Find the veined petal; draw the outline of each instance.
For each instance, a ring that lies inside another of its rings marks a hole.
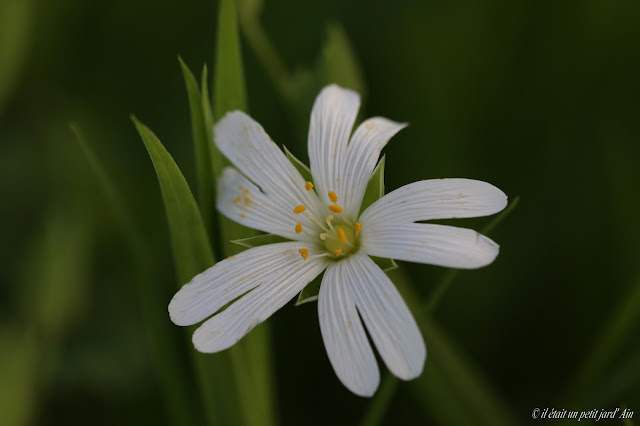
[[[326,268],[328,261],[323,257],[302,259],[298,251],[302,246],[300,242],[282,243],[273,245],[290,244],[280,253],[284,259],[285,264],[278,272],[260,273],[261,279],[258,287],[248,293],[235,302],[225,310],[209,319],[194,332],[193,339],[194,346],[201,352],[208,353],[218,352],[228,348],[237,342],[257,325],[264,321],[289,301]],[[318,254],[314,249],[309,249],[309,255]]]
[[[292,210],[298,205],[304,205],[313,212],[318,213],[320,207],[318,199],[314,192],[305,190],[305,181],[278,146],[273,142],[261,126],[246,114],[240,111],[234,111],[226,114],[214,127],[214,140],[221,152],[230,160],[232,164],[252,181],[275,203],[283,210]]]
[[[382,149],[393,136],[407,125],[406,123],[399,123],[380,117],[375,117],[365,121],[357,128],[348,145],[342,168],[338,173],[340,178],[339,185],[336,191],[339,195],[344,198],[343,205],[346,214],[355,219],[358,214],[368,182],[375,168]]]
[[[189,283],[184,285],[174,296],[169,305],[169,313],[172,321],[177,325],[185,326],[197,323],[213,314],[229,302],[258,286],[266,283],[283,282],[303,266],[308,264],[310,259],[305,261],[297,250],[304,248],[313,249],[309,245],[301,242],[285,242],[253,248],[221,261],[193,278]]]
[[[413,262],[465,269],[472,269],[482,267],[492,263],[499,251],[499,246],[490,239],[470,229],[434,224],[423,224],[419,223],[375,225],[365,223],[360,234],[361,250],[369,255]]]
[[[296,215],[292,209],[285,209],[279,206],[251,182],[232,167],[228,167],[223,172],[218,181],[217,200],[217,207],[220,212],[230,219],[245,226],[265,232],[276,234],[294,240],[317,241],[317,236],[320,231],[318,226],[304,215]],[[299,222],[303,224],[301,233],[295,233],[295,225]]]
[[[403,380],[409,380],[419,376],[422,372],[426,356],[426,348],[420,331],[409,309],[394,285],[384,272],[366,255],[361,252],[342,261],[348,277],[345,284],[351,288],[357,308],[374,343],[384,362],[392,373]]]
[[[331,202],[328,196],[328,191],[336,191],[340,182],[339,172],[341,168],[348,142],[360,105],[360,97],[356,92],[333,85],[324,88],[316,99],[312,110],[308,138],[308,147],[311,169],[320,198],[326,205]]]
[[[372,204],[361,216],[359,220],[370,225],[398,223],[404,224],[417,221],[439,219],[476,217],[490,215],[501,211],[507,204],[507,197],[500,189],[484,181],[457,178],[418,181],[399,188],[387,194]]]
[[[319,293],[318,306],[319,322],[324,343],[329,359],[338,378],[351,392],[361,396],[372,396],[379,385],[379,371],[375,357],[357,312],[351,286],[347,285],[351,278],[344,266],[344,260],[333,264],[328,267],[323,278]]]

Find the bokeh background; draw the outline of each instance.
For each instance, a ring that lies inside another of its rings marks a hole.
[[[458,274],[432,319],[503,400],[518,423],[529,424],[533,408],[551,407],[578,410],[629,407],[640,417],[640,219],[640,3],[630,0],[590,1],[340,1],[308,2],[266,0],[260,21],[289,74],[315,68],[328,37],[338,31],[348,39],[362,77],[363,117],[379,115],[411,123],[386,147],[387,190],[425,178],[465,177],[490,181],[521,203],[492,233],[502,252],[491,267]],[[140,0],[86,1],[4,0],[0,1],[0,260],[0,425],[170,424],[142,320],[136,263],[99,181],[68,126],[76,121],[127,205],[139,233],[150,243],[161,314],[176,289],[165,212],[151,161],[128,116],[133,113],[155,131],[192,185],[196,177],[188,102],[177,54],[199,75],[203,63],[213,67],[218,4],[214,1]],[[279,419],[285,425],[358,424],[370,401],[350,394],[333,374],[321,341],[315,305],[289,306],[271,318]],[[307,161],[305,133],[314,92],[303,97],[305,107],[293,113],[260,57],[241,33],[249,109],[274,139]],[[383,419],[385,425],[462,424],[438,412],[438,387],[434,380],[428,404],[409,384],[401,383]],[[425,300],[448,272],[435,266],[401,265],[414,281],[414,291]],[[489,219],[464,222],[479,230]],[[185,337],[184,354],[191,350]],[[454,404],[445,410],[465,409]]]

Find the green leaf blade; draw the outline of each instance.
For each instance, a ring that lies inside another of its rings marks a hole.
[[[212,234],[212,226],[214,203],[214,182],[211,157],[211,149],[212,141],[209,137],[211,131],[207,132],[207,121],[205,117],[204,102],[197,82],[193,74],[181,58],[178,58],[182,71],[188,96],[191,116],[191,122],[194,148],[195,154],[198,189],[198,202],[205,226],[211,236]],[[203,78],[206,82],[206,67],[203,72]]]
[[[156,136],[148,127],[132,117],[134,123],[151,157],[159,181],[167,215],[178,281],[183,284],[189,281],[192,277],[214,264],[214,257],[200,212],[186,180],[177,165]]]
[[[246,91],[244,81],[244,73],[241,54],[237,20],[236,5],[234,0],[221,0],[219,9],[216,54],[216,69],[214,85],[215,100],[214,113],[217,121],[228,112],[235,110],[246,110]]]

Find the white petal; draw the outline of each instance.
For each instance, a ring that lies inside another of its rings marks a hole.
[[[230,160],[233,165],[257,185],[282,211],[291,211],[298,205],[305,205],[311,212],[319,213],[319,202],[314,192],[305,190],[305,181],[278,146],[272,141],[261,126],[246,114],[240,111],[233,111],[225,115],[214,127],[214,140],[221,152]]]
[[[331,85],[324,88],[316,99],[312,111],[308,139],[308,147],[311,169],[319,196],[326,204],[330,203],[328,196],[328,191],[336,191],[340,178],[339,174],[349,139],[358,111],[361,99],[357,93],[335,85]]]
[[[354,296],[357,308],[374,343],[384,362],[392,373],[403,380],[408,380],[418,377],[422,372],[426,356],[426,348],[420,331],[410,311],[392,282],[382,270],[366,255],[361,252],[342,261],[350,277],[345,284],[350,287]]]
[[[391,137],[407,125],[395,122],[381,117],[375,117],[365,121],[357,128],[349,143],[342,168],[339,172],[340,182],[336,192],[339,198],[339,204],[344,207],[346,214],[356,220],[367,185],[377,163],[380,153]]]
[[[424,180],[406,185],[387,194],[371,205],[360,217],[360,222],[372,224],[408,223],[418,221],[437,219],[479,217],[493,214],[502,210],[507,204],[507,196],[499,189],[488,183],[476,180],[455,178],[444,179]]]
[[[485,266],[493,262],[499,251],[499,247],[495,242],[473,230],[443,225],[414,223],[406,224],[395,224],[371,226],[367,223],[363,223],[361,234],[361,249],[369,255],[454,268],[471,269]]]
[[[208,320],[195,331],[193,337],[194,346],[201,352],[208,353],[218,352],[228,348],[233,345],[256,326],[265,320],[289,301],[326,268],[327,264],[326,258],[314,258],[302,259],[297,250],[301,243],[280,243],[289,244],[291,248],[282,252],[282,256],[285,260],[285,266],[279,270],[260,274],[261,278],[258,287],[243,296],[226,309]],[[310,249],[309,255],[317,254]]]
[[[215,313],[226,304],[259,285],[279,279],[290,274],[301,266],[304,261],[298,251],[302,248],[312,248],[300,242],[287,242],[262,246],[250,249],[217,263],[213,266],[195,277],[175,294],[169,305],[169,312],[171,319],[175,324],[183,326],[195,324]]]
[[[217,201],[217,209],[228,218],[245,226],[262,231],[279,235],[293,240],[316,241],[320,228],[304,215],[295,215],[291,209],[283,209],[278,206],[255,185],[233,168],[228,166],[218,180]],[[295,232],[295,224],[300,221],[303,225],[303,232],[299,234]]]
[[[344,385],[355,394],[362,396],[372,396],[379,385],[379,372],[376,360],[357,312],[351,287],[346,284],[350,278],[344,265],[344,261],[340,261],[329,266],[324,275],[319,293],[318,308],[320,327],[327,354],[337,376]]]

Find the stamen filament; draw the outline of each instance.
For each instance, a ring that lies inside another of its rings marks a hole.
[[[326,221],[327,224],[331,230],[331,231],[335,233],[335,229],[333,227],[331,223],[331,219],[332,221],[334,217],[333,215],[328,215]]]
[[[314,258],[325,257],[330,256],[330,254],[326,252],[323,253],[310,256],[312,257],[310,258]]]
[[[310,220],[320,227],[320,228],[326,232],[329,232],[329,230],[316,218],[310,214],[308,214],[307,217]]]

